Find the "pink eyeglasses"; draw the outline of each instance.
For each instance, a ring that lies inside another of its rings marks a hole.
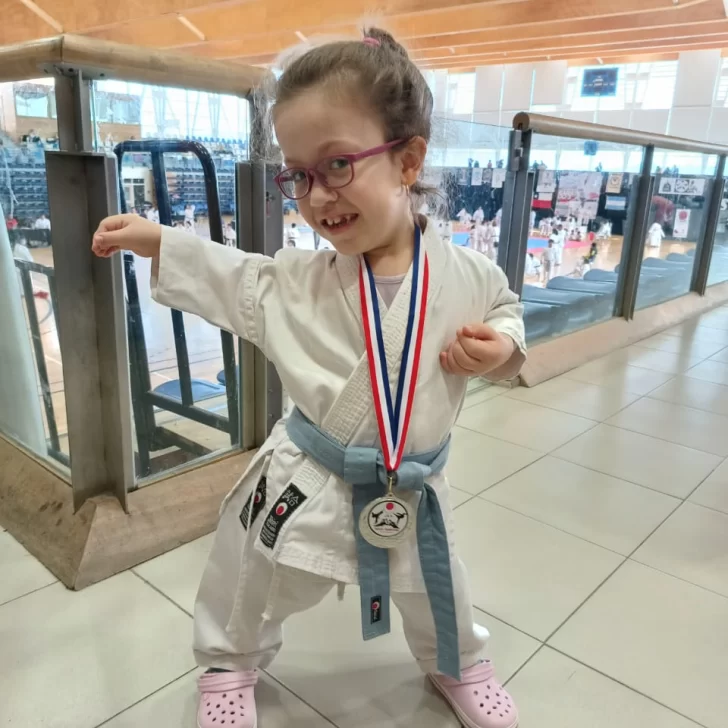
[[[309,168],[289,168],[282,171],[274,178],[276,183],[284,196],[290,199],[296,200],[304,198],[311,192],[315,178],[326,188],[338,189],[348,186],[354,180],[354,163],[362,159],[374,156],[383,153],[404,142],[400,139],[358,153],[337,155],[325,158],[317,163],[315,167]]]

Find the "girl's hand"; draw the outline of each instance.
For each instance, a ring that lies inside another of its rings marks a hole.
[[[120,250],[128,250],[142,257],[153,258],[159,255],[161,240],[161,226],[157,224],[133,214],[126,214],[108,217],[101,222],[93,237],[92,250],[99,257],[109,257]]]
[[[448,373],[469,376],[481,376],[497,370],[509,361],[515,349],[515,343],[510,337],[499,333],[485,323],[478,323],[461,328],[457,332],[457,337],[440,355],[440,361],[442,366]]]

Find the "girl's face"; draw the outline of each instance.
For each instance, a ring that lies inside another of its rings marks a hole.
[[[406,148],[382,153],[354,162],[354,178],[349,185],[337,189],[327,188],[316,178],[308,195],[296,201],[300,212],[309,225],[343,254],[354,255],[395,244],[405,235],[411,236],[412,224],[407,187],[415,182],[424,162],[426,142],[416,137]],[[325,158],[366,151],[389,142],[379,118],[363,104],[348,103],[322,88],[310,89],[274,109],[274,122],[277,138],[282,150],[286,167],[314,168]]]

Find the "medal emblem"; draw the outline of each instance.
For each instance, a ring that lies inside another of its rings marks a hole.
[[[365,506],[360,515],[358,524],[362,537],[369,543],[380,548],[394,548],[409,538],[414,531],[415,521],[414,508],[394,494],[397,470],[402,460],[410,419],[419,366],[425,318],[429,277],[427,256],[420,240],[420,230],[416,226],[409,312],[396,390],[393,392],[390,386],[375,279],[369,264],[362,255],[360,263],[360,293],[362,317],[373,398],[384,461],[388,474],[386,494]]]

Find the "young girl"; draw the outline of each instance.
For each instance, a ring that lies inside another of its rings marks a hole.
[[[289,417],[279,422],[225,502],[195,608],[194,651],[199,664],[209,669],[200,679],[199,728],[252,728],[257,725],[253,686],[281,648],[283,620],[320,602],[334,586],[360,585],[363,638],[370,639],[390,631],[390,597],[402,615],[406,639],[416,660],[467,728],[512,728],[517,725],[517,709],[482,653],[489,633],[474,622],[466,573],[454,550],[453,520],[444,473],[450,433],[463,402],[468,376],[485,375],[494,380],[516,376],[525,358],[522,308],[503,274],[486,256],[441,242],[433,223],[414,213],[430,131],[432,97],[425,79],[389,34],[373,28],[362,41],[335,42],[314,48],[292,61],[278,81],[272,121],[286,164],[276,180],[283,194],[295,200],[306,223],[335,246],[331,252],[283,249],[273,258],[248,254],[128,215],[103,220],[92,242],[97,255],[107,256],[122,248],[154,259],[152,285],[156,301],[199,316],[256,344],[274,364],[295,406]]]

